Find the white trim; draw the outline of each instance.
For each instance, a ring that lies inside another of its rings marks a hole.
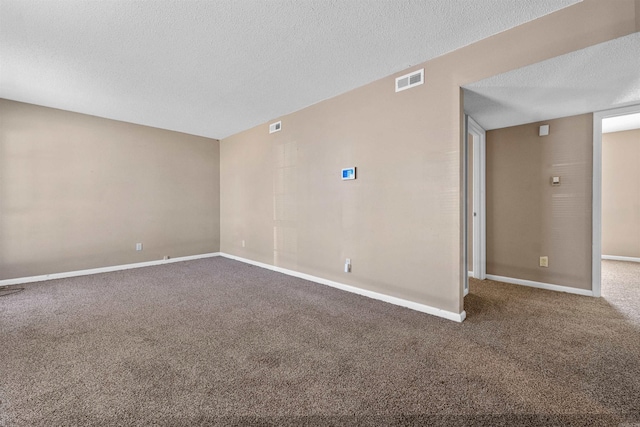
[[[471,116],[464,114],[464,122],[463,173],[462,192],[464,196],[461,201],[463,237],[462,242],[462,267],[461,265],[463,297],[469,293],[469,277],[474,277],[480,280],[484,280],[486,276],[486,132]],[[468,231],[469,220],[468,215],[468,194],[472,190],[473,200],[473,207],[472,212],[475,214],[471,220],[473,224],[473,272],[467,271],[469,238]],[[473,150],[473,189],[468,189],[469,161],[469,149]],[[469,147],[469,133],[474,135],[473,147]]]
[[[603,255],[602,254],[601,259],[608,260],[621,261],[636,262],[640,263],[640,258],[634,257],[617,256],[607,255]]]
[[[426,305],[383,294],[359,288],[295,271],[279,267],[224,253],[220,253],[220,256],[277,272],[332,287],[342,290],[407,308],[458,322],[462,322],[466,317],[466,312],[456,313],[440,309]]]
[[[11,279],[0,280],[0,286],[6,286],[89,275],[131,269],[172,263],[220,256],[242,262],[328,286],[407,308],[461,323],[466,317],[466,312],[456,313],[414,302],[363,289],[302,273],[262,263],[220,252],[204,254],[144,262],[74,271]]]
[[[468,116],[468,128],[467,133],[470,132],[479,137],[477,142],[474,137],[474,173],[473,210],[477,215],[477,221],[478,227],[474,227],[474,245],[473,249],[474,257],[474,272],[478,272],[478,280],[484,280],[486,276],[486,132],[472,117]]]
[[[592,290],[595,297],[601,297],[601,278],[602,228],[602,119],[603,115],[600,113],[593,113],[593,146],[592,187]]]
[[[467,274],[467,284],[464,288],[463,296],[465,296],[469,294],[469,281],[468,283],[469,278],[473,278],[474,276],[474,275],[473,271],[468,271]]]
[[[561,292],[576,294],[586,296],[594,296],[592,291],[590,290],[576,288],[558,285],[513,278],[506,277],[487,274],[486,278],[490,280],[519,285],[554,291]]]
[[[602,119],[606,118],[630,114],[640,112],[640,105],[634,105],[603,111],[593,112],[593,155],[592,206],[592,286],[593,296],[597,297],[601,297],[601,274],[602,240]]]
[[[5,286],[21,284],[44,281],[65,278],[82,276],[117,271],[152,266],[160,265],[191,260],[220,256],[219,252],[211,253],[172,258],[165,260],[159,260],[121,265],[74,271],[57,273],[35,276],[10,279],[0,280],[0,286]]]
[[[462,261],[460,267],[462,287],[462,301],[469,291],[469,276],[468,272],[469,258],[469,232],[468,234],[469,223],[468,212],[469,208],[468,200],[469,190],[468,185],[469,163],[469,117],[466,113],[464,116],[464,129],[462,153],[462,157],[461,204],[461,209],[460,213],[461,227]]]

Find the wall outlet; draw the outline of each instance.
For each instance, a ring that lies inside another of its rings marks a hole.
[[[166,255],[163,257],[163,260],[169,260],[170,258],[170,256]]]
[[[244,249],[245,245],[245,240],[242,240],[241,243],[241,244]]]
[[[350,273],[351,271],[351,259],[347,258],[345,262],[344,268],[344,272],[346,273]]]
[[[541,256],[539,260],[539,266],[542,267],[548,267],[548,256]]]
[[[141,243],[136,243],[136,251],[142,251],[143,249],[143,244]]]

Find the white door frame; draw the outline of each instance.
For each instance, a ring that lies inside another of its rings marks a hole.
[[[468,128],[467,133],[474,134],[473,155],[473,211],[474,215],[473,240],[473,257],[474,277],[483,281],[486,277],[486,132],[472,117],[468,117]]]
[[[464,262],[463,269],[465,273],[464,288],[464,295],[468,294],[469,290],[468,281],[468,240],[467,195],[468,191],[473,190],[473,274],[475,278],[482,280],[486,279],[486,132],[473,118],[465,114],[465,130],[464,139],[465,143],[464,156],[464,163],[465,167],[464,178],[465,197],[463,202],[464,222]],[[469,149],[473,150],[473,189],[467,188],[467,179],[469,170],[468,159],[468,153]],[[473,135],[473,147],[469,147],[469,134]]]
[[[640,105],[635,105],[596,112],[593,113],[593,169],[592,224],[592,292],[594,297],[601,297],[601,270],[602,248],[602,119],[606,118],[631,114],[640,112]]]

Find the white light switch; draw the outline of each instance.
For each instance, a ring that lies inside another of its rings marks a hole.
[[[136,243],[136,251],[142,251],[143,247],[142,243]]]

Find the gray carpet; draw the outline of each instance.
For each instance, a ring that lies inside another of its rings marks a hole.
[[[222,258],[213,258],[160,266],[31,284],[22,292],[0,297],[0,426],[36,426],[161,425],[172,426],[227,425],[585,425],[640,424],[640,264],[609,262],[605,267],[604,298],[597,299],[491,282],[473,282],[464,303],[469,319],[460,324]]]

